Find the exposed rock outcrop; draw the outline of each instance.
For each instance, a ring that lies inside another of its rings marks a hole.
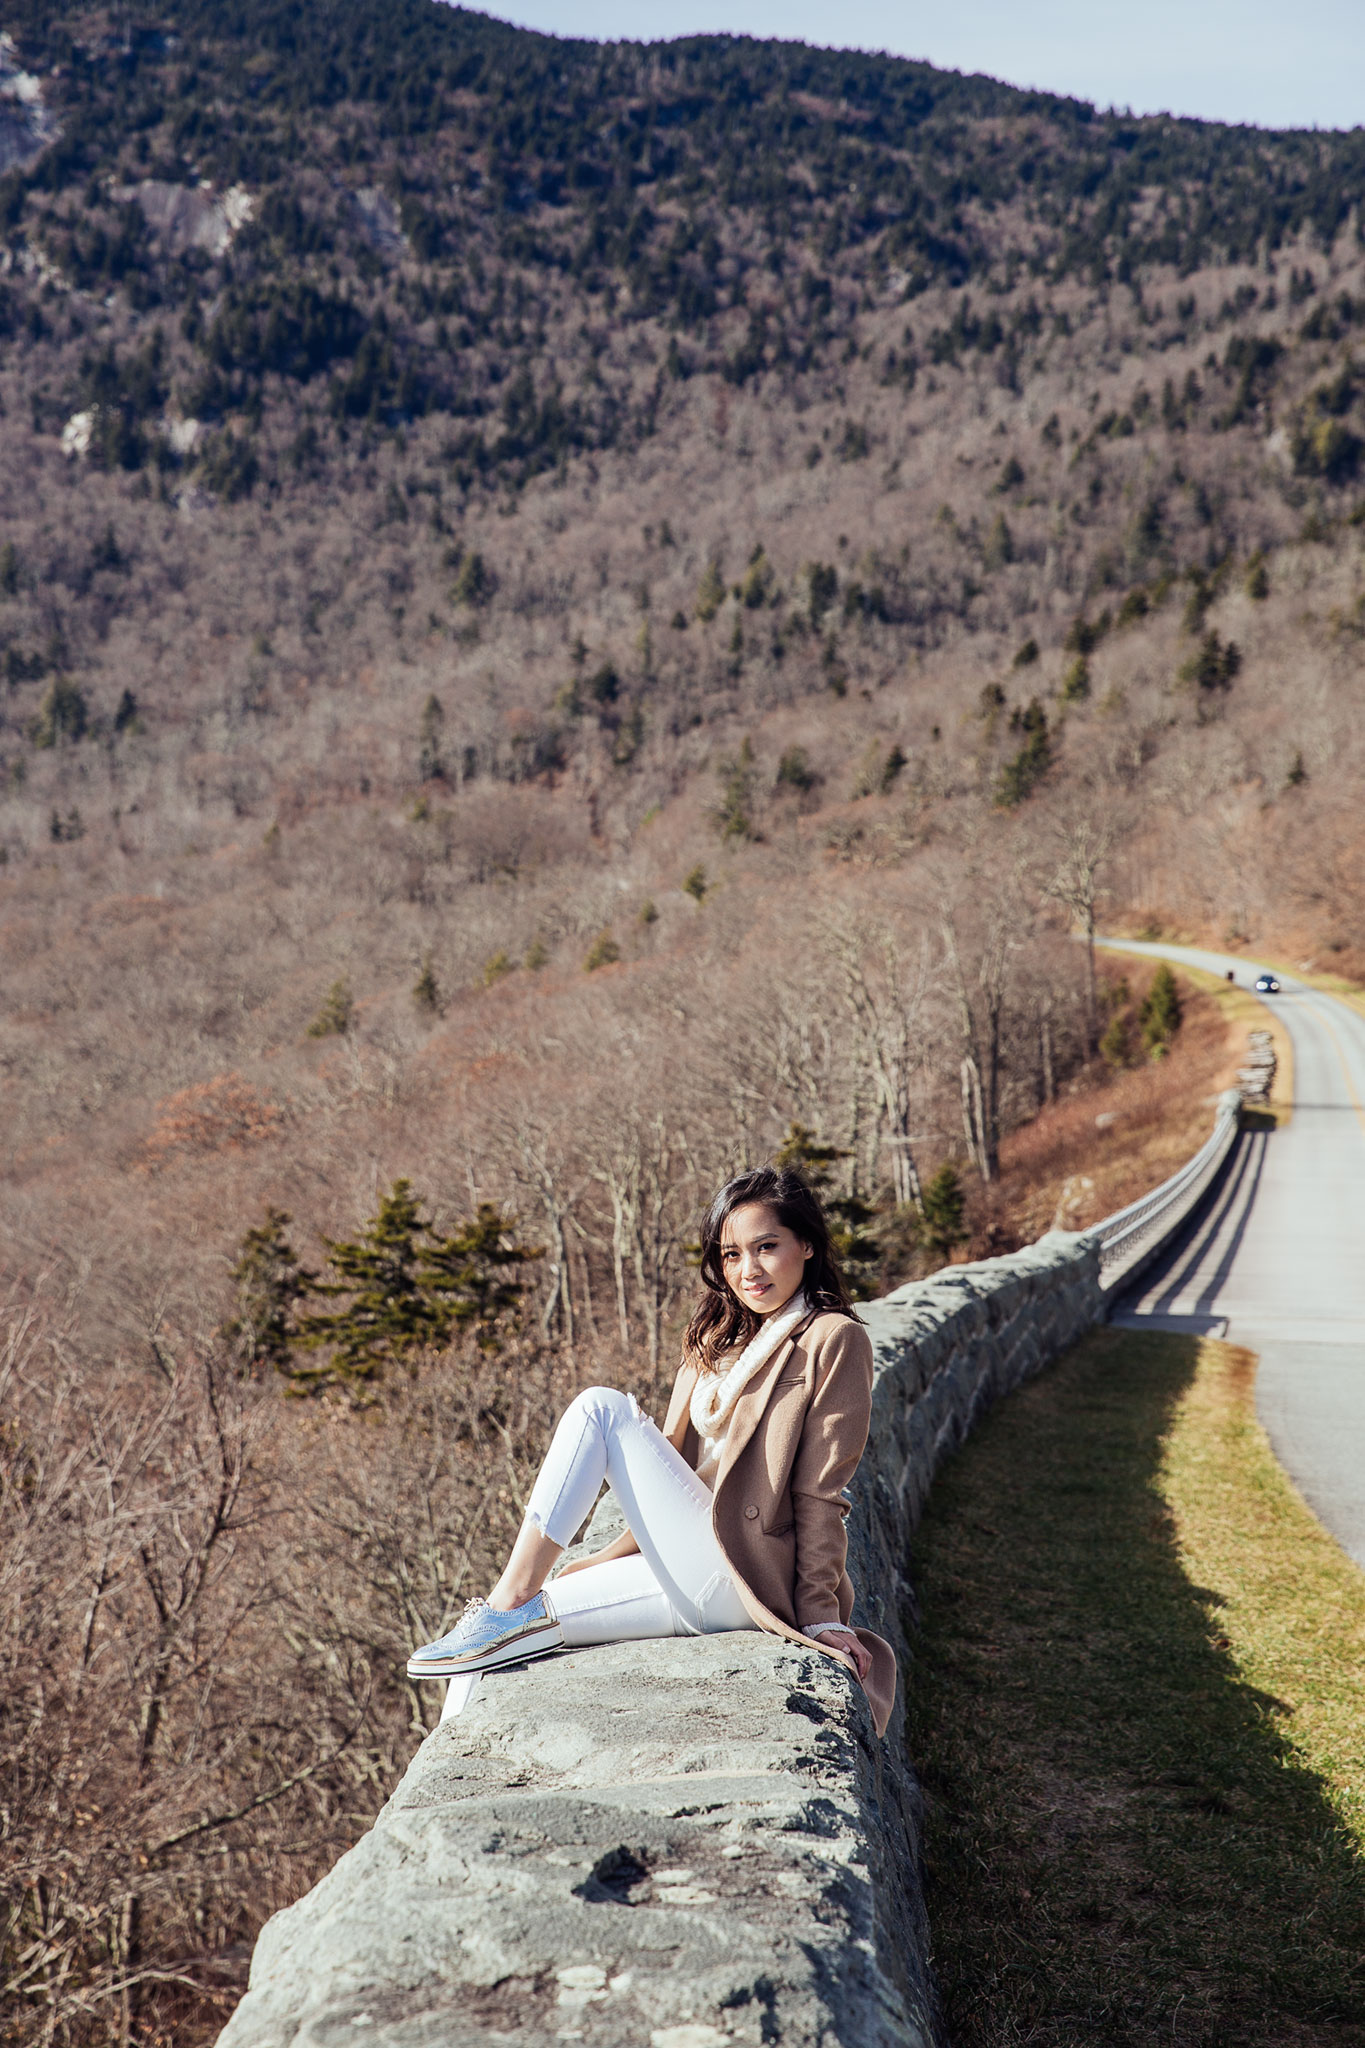
[[[29,163],[56,137],[57,125],[45,101],[39,77],[22,68],[14,41],[8,33],[0,33],[0,172]]]
[[[861,1690],[831,1661],[756,1633],[596,1647],[486,1678],[463,1713],[428,1737],[373,1829],[307,1897],[269,1922],[258,1943],[248,1994],[221,2039],[223,2048],[332,2048],[361,2039],[393,2048],[578,2041],[600,2048],[718,2048],[728,2042],[927,2048],[938,2037],[918,1862],[919,1794],[904,1746],[901,1703],[885,1741],[877,1742]],[[935,1470],[986,1408],[1076,1339],[1102,1313],[1096,1253],[1086,1240],[1058,1235],[1011,1257],[953,1269],[862,1308],[878,1354],[873,1429],[850,1519],[850,1565],[864,1618],[909,1656],[908,1545]]]

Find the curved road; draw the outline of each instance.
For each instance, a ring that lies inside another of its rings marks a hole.
[[[1222,1335],[1259,1353],[1256,1406],[1281,1462],[1318,1516],[1359,1564],[1365,1567],[1365,1017],[1336,998],[1282,975],[1282,994],[1266,997],[1291,1039],[1294,1056],[1294,1103],[1291,1121],[1277,1130],[1244,1134],[1216,1197],[1195,1227],[1142,1277],[1113,1320]],[[1255,962],[1188,947],[1115,941],[1115,950],[1155,955],[1222,975],[1231,969],[1237,984],[1250,989],[1261,969]]]

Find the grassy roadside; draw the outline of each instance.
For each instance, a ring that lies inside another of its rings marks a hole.
[[[1253,1416],[1249,1354],[1206,1341],[1103,1329],[994,1415],[941,1477],[913,1559],[923,1620],[909,1735],[929,1802],[926,1852],[937,1961],[953,2048],[1173,2043],[1209,2048],[1362,2048],[1365,2036],[1365,1579],[1322,1531],[1281,1473]]]
[[[1253,1029],[1270,1028],[1278,1062],[1269,1109],[1277,1124],[1288,1123],[1293,1107],[1293,1051],[1290,1036],[1271,1006],[1248,989],[1226,981],[1222,976],[1192,966],[1182,960],[1171,960],[1178,977],[1212,998],[1231,1033],[1246,1034]],[[1104,956],[1151,964],[1153,956],[1125,953],[1119,941],[1105,942]],[[1239,1035],[1236,1063],[1240,1064],[1245,1041]],[[1228,1085],[1234,1085],[1229,1074]]]
[[[988,1187],[974,1189],[969,1219],[972,1229],[971,1257],[982,1257],[1032,1241],[1051,1227],[1081,1230],[1149,1191],[1185,1164],[1210,1134],[1218,1091],[1231,1084],[1245,1053],[1245,1019],[1231,1020],[1225,1004],[1226,986],[1212,977],[1202,977],[1199,988],[1184,966],[1176,966],[1186,1016],[1167,1057],[1157,1062],[1137,1055],[1128,1065],[1112,1070],[1102,1063],[1002,1140],[999,1175]],[[1158,966],[1156,959],[1120,954],[1114,968],[1130,983],[1129,1012],[1135,1011]],[[1257,1008],[1249,1021],[1262,1021]]]

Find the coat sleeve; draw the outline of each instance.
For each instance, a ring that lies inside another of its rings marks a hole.
[[[873,1361],[871,1341],[862,1326],[851,1319],[837,1327],[820,1347],[815,1360],[815,1389],[808,1407],[792,1472],[791,1485],[796,1541],[795,1613],[798,1626],[841,1621],[837,1592],[845,1569],[847,1546],[844,1521],[849,1506],[842,1493],[858,1468],[870,1428]]]

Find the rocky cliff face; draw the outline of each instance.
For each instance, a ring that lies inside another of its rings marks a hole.
[[[222,2037],[222,2048],[332,2048],[361,2039],[393,2048],[451,2048],[457,2043],[582,2041],[598,2048],[719,2048],[722,2043],[843,2043],[865,2048],[929,2048],[936,2035],[928,1936],[918,1872],[918,1793],[898,1711],[886,1740],[877,1742],[861,1690],[831,1661],[755,1633],[590,1648],[485,1679],[462,1714],[429,1736],[372,1831],[310,1895],[269,1923],[258,1945],[248,1995]],[[935,1469],[988,1405],[1045,1364],[1099,1316],[1096,1256],[1082,1240],[1056,1235],[1016,1256],[951,1270],[863,1308],[878,1354],[874,1424],[850,1523],[850,1560],[863,1618],[909,1654],[908,1543]]]

